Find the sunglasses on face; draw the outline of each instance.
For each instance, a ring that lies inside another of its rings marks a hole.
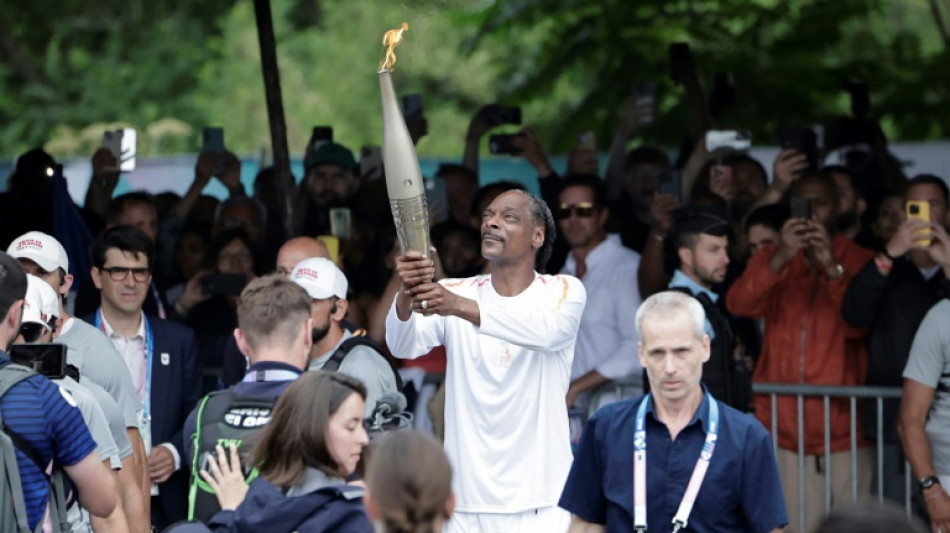
[[[45,328],[42,324],[30,322],[28,323],[21,324],[19,331],[19,335],[23,337],[25,343],[33,343],[37,342],[44,332]]]
[[[592,216],[598,207],[590,202],[582,202],[575,204],[560,204],[557,211],[558,217],[564,219],[571,218],[572,213],[582,218],[588,218]]]
[[[120,282],[126,280],[130,272],[131,273],[135,282],[143,283],[149,280],[150,273],[148,268],[109,267],[103,267],[101,270],[108,273],[112,281]]]

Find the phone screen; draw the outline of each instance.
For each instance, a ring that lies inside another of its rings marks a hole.
[[[331,234],[341,240],[347,240],[351,238],[351,212],[349,208],[345,207],[331,208],[329,211],[331,230]]]
[[[202,280],[202,288],[206,293],[214,295],[233,296],[239,295],[247,283],[247,279],[245,275],[241,274],[219,274],[206,275]]]
[[[649,82],[636,84],[634,88],[634,104],[637,109],[638,124],[642,126],[652,124],[654,120],[655,110],[655,106],[656,84]]]
[[[809,198],[797,197],[793,197],[790,201],[791,217],[806,220],[811,220],[811,206]]]
[[[216,176],[224,172],[224,133],[223,128],[213,127],[206,127],[203,131],[203,143],[202,152],[214,154],[216,158],[215,171]]]
[[[66,345],[54,343],[46,344],[15,344],[10,347],[10,357],[13,362],[32,369],[51,379],[62,379],[66,374]]]
[[[657,192],[670,195],[677,200],[681,200],[681,175],[679,171],[673,170],[665,171],[659,176],[659,182],[657,188]]]
[[[360,175],[361,179],[370,181],[382,178],[382,159],[381,148],[378,146],[363,146],[360,151],[361,155],[359,164],[360,168]]]

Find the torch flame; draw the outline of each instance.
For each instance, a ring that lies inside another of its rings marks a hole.
[[[382,41],[382,45],[387,47],[384,59],[380,63],[379,67],[380,71],[385,70],[391,70],[396,61],[395,49],[403,39],[402,34],[409,29],[407,22],[403,22],[401,28],[390,30],[385,33]]]

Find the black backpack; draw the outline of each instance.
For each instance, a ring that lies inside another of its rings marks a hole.
[[[374,350],[382,358],[388,363],[393,372],[397,390],[399,392],[403,392],[404,386],[401,376],[390,358],[386,356],[381,345],[366,335],[366,331],[361,329],[355,332],[353,336],[343,342],[325,364],[321,370],[337,372],[343,361],[352,349],[358,346],[365,346]]]
[[[227,450],[230,444],[235,444],[238,449],[245,472],[245,478],[248,484],[259,475],[257,470],[248,468],[248,454],[252,446],[247,441],[257,435],[270,420],[273,408],[279,397],[238,396],[231,388],[207,394],[199,404],[195,424],[195,432],[192,436],[193,454],[191,460],[191,474],[188,499],[188,520],[208,521],[221,509],[213,490],[200,476],[199,471],[206,468],[206,463],[215,457],[215,446],[220,445]]]

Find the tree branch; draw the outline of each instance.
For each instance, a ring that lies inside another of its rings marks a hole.
[[[929,5],[936,25],[946,48],[950,47],[950,35],[945,24],[944,23],[941,11],[936,0],[929,0]]]

